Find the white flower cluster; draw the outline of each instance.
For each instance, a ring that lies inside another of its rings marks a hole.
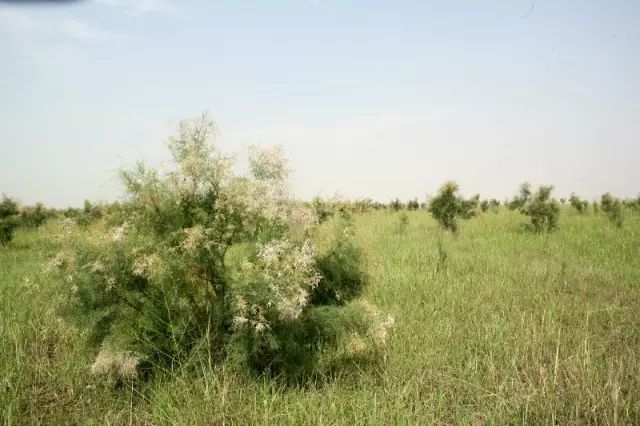
[[[149,255],[144,255],[135,260],[133,264],[132,269],[133,274],[142,277],[150,278],[154,266],[158,263],[159,258],[157,254],[153,254]]]
[[[263,180],[285,180],[289,173],[282,148],[278,146],[269,148],[254,146],[249,147],[249,160],[251,173],[256,179]]]
[[[313,246],[309,240],[298,246],[287,240],[276,240],[262,246],[254,263],[245,262],[243,274],[249,279],[258,282],[265,286],[266,294],[262,300],[255,300],[253,304],[247,303],[244,298],[238,298],[236,305],[236,316],[233,323],[237,326],[251,324],[259,331],[269,325],[264,322],[262,313],[274,310],[279,320],[289,322],[296,320],[300,315],[307,304],[310,291],[319,283],[320,274],[316,271]]]
[[[206,234],[205,229],[200,225],[196,225],[196,226],[182,230],[184,237],[180,245],[183,250],[189,253],[193,253],[205,243],[206,239]]]
[[[390,315],[385,316],[380,313],[375,306],[372,305],[365,301],[360,301],[361,304],[369,314],[371,319],[371,325],[370,332],[376,344],[381,347],[386,345],[389,337],[390,331],[393,327],[395,323],[394,318]]]
[[[125,222],[120,226],[113,229],[112,230],[112,241],[115,242],[121,242],[125,236],[125,232],[131,227],[129,223]]]
[[[98,355],[91,367],[91,373],[95,375],[108,376],[112,378],[131,379],[135,378],[137,375],[137,370],[139,363],[139,359],[130,353],[113,351],[107,348],[103,348]]]
[[[75,253],[69,250],[63,250],[58,252],[50,262],[45,271],[51,271],[57,268],[63,268],[74,264],[75,260]]]

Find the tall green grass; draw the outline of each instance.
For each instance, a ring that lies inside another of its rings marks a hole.
[[[130,383],[117,388],[108,386],[88,374],[95,354],[83,345],[83,336],[60,318],[60,307],[67,284],[53,280],[43,271],[48,257],[59,248],[55,237],[59,226],[53,222],[36,231],[19,231],[10,245],[0,249],[0,417],[5,424],[63,423],[244,424],[331,424],[570,423],[639,424],[640,416],[640,216],[629,216],[621,230],[601,216],[575,214],[565,209],[556,232],[538,235],[522,230],[527,218],[513,212],[488,213],[461,223],[459,235],[444,233],[426,211],[407,212],[408,221],[402,232],[397,231],[400,213],[376,212],[356,217],[358,240],[364,250],[371,283],[366,297],[397,320],[390,345],[379,364],[346,366],[329,377],[295,387],[268,378],[243,375],[201,359],[180,370],[162,373],[151,381]]]

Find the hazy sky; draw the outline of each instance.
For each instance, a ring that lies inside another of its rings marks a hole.
[[[220,127],[220,149],[242,155],[250,144],[282,144],[291,162],[293,189],[302,198],[339,191],[347,197],[368,196],[385,201],[397,196],[404,199],[434,192],[444,180],[457,179],[464,193],[503,198],[515,193],[520,182],[555,185],[558,198],[574,191],[590,199],[608,190],[619,196],[636,196],[640,188],[640,0],[498,1],[257,0],[209,1],[145,0],[96,0],[58,4],[0,4],[0,190],[26,203],[40,201],[56,206],[81,203],[84,198],[110,200],[121,194],[115,171],[142,158],[156,164],[165,158],[165,140],[180,119],[208,110]]]

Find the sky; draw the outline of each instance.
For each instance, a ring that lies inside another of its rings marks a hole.
[[[37,201],[56,207],[81,204],[84,199],[110,201],[123,196],[116,171],[140,160],[168,168],[166,141],[181,120],[208,111],[220,130],[216,144],[222,152],[244,158],[248,145],[281,145],[290,161],[292,190],[302,199],[339,193],[348,198],[369,197],[379,200],[421,198],[434,193],[445,180],[457,180],[463,194],[503,199],[516,193],[520,183],[553,184],[558,198],[574,192],[590,200],[607,191],[625,198],[640,193],[640,3],[636,0],[497,1],[421,0],[237,0],[231,1],[121,0],[9,3],[0,0],[0,191],[30,205]]]

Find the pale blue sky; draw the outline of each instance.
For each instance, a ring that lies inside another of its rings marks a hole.
[[[222,151],[243,153],[250,144],[282,144],[291,162],[293,190],[302,198],[339,192],[348,197],[368,196],[385,201],[397,196],[404,199],[434,192],[444,180],[457,179],[465,193],[501,198],[512,195],[522,181],[555,185],[558,198],[574,191],[590,199],[608,190],[620,196],[635,196],[640,190],[640,1],[586,1],[393,1],[285,0],[259,1],[96,0],[58,5],[0,5],[0,190],[29,204],[39,200],[55,207],[81,203],[83,199],[110,200],[121,194],[115,170],[143,158],[157,165],[166,157],[164,142],[178,120],[208,109],[220,128]]]

